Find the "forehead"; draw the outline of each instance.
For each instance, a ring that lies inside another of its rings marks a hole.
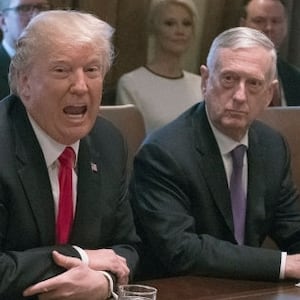
[[[185,5],[178,3],[169,3],[162,8],[160,15],[160,17],[167,17],[171,16],[171,17],[177,14],[183,15],[188,17],[192,17],[192,14],[189,9]]]
[[[259,76],[264,75],[270,71],[272,59],[270,53],[265,49],[261,47],[254,47],[250,48],[238,48],[236,49],[222,48],[219,50],[218,61],[217,65],[220,72],[227,71],[231,71],[245,73],[250,73],[255,74]]]
[[[101,48],[98,44],[96,45],[90,42],[65,42],[63,37],[61,40],[60,38],[49,40],[41,45],[40,45],[39,49],[41,50],[35,58],[35,59],[39,59],[43,62],[47,62],[51,63],[56,62],[71,61],[75,63],[82,63],[82,61],[91,60],[95,60],[102,61],[103,55]]]
[[[285,14],[285,9],[281,2],[280,1],[272,0],[252,0],[248,5],[247,9],[247,13],[251,16],[257,16],[261,15],[272,16],[284,16]]]

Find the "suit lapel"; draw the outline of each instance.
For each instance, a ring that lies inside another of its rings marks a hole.
[[[200,154],[200,167],[207,171],[203,173],[212,196],[221,215],[223,215],[225,222],[232,233],[234,239],[234,229],[229,190],[226,177],[224,166],[218,146],[208,122],[204,105],[200,105],[193,121],[193,125],[195,136],[196,146]],[[248,182],[247,205],[245,243],[249,245],[257,245],[259,240],[257,232],[261,232],[260,228],[263,224],[265,217],[265,206],[264,195],[265,187],[264,180],[263,163],[264,159],[267,155],[265,148],[259,139],[252,125],[249,130],[248,168]]]
[[[207,171],[202,173],[205,178],[213,199],[217,206],[221,215],[223,215],[225,222],[232,233],[234,232],[233,221],[231,207],[230,197],[226,175],[223,162],[216,140],[210,127],[208,121],[205,111],[205,106],[200,104],[197,114],[194,118],[193,123],[196,147],[200,153],[200,168]]]
[[[102,202],[98,201],[103,191],[101,189],[102,176],[101,169],[101,161],[98,154],[93,148],[89,136],[80,141],[80,144],[78,158],[78,179],[77,200],[76,211],[71,239],[73,243],[79,243],[83,246],[96,241],[90,241],[91,237],[100,236],[101,225],[101,221],[99,218],[99,211],[104,210],[101,208]],[[83,235],[87,232],[91,233],[88,235]]]
[[[40,235],[42,245],[53,244],[54,240],[55,225],[54,206],[53,197],[51,191],[51,186],[43,154],[29,121],[23,105],[17,99],[13,116],[12,116],[16,121],[13,129],[16,145],[17,167],[20,180],[24,189],[24,193],[31,209]]]
[[[257,245],[259,238],[256,232],[261,232],[261,227],[265,218],[265,199],[264,201],[265,184],[263,168],[263,163],[266,156],[266,150],[263,144],[259,142],[259,139],[255,131],[252,126],[249,131],[249,138],[248,161],[248,183],[247,206],[246,228],[245,239],[245,243],[252,245]]]

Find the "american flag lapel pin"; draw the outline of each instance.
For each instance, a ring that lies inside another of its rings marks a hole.
[[[91,170],[95,173],[99,172],[98,171],[98,168],[96,163],[91,162],[90,165],[91,163]]]

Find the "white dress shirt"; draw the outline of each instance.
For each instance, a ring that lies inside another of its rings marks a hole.
[[[48,171],[50,181],[54,200],[55,212],[55,217],[57,217],[58,210],[59,194],[59,179],[58,181],[59,163],[58,158],[64,150],[66,146],[72,147],[76,155],[75,166],[77,165],[77,160],[79,145],[79,141],[71,145],[64,145],[57,142],[44,132],[32,118],[28,115],[33,129],[41,147],[45,160]],[[74,216],[75,214],[76,207],[77,189],[77,175],[74,167],[72,172],[72,176],[73,200]]]

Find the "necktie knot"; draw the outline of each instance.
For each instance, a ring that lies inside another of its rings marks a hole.
[[[75,157],[75,153],[72,147],[66,147],[59,157],[58,159],[61,165],[62,165],[71,169],[74,167]]]
[[[244,155],[246,151],[246,146],[244,145],[238,145],[238,146],[234,148],[231,152],[233,167],[234,168],[242,168],[243,166]]]

